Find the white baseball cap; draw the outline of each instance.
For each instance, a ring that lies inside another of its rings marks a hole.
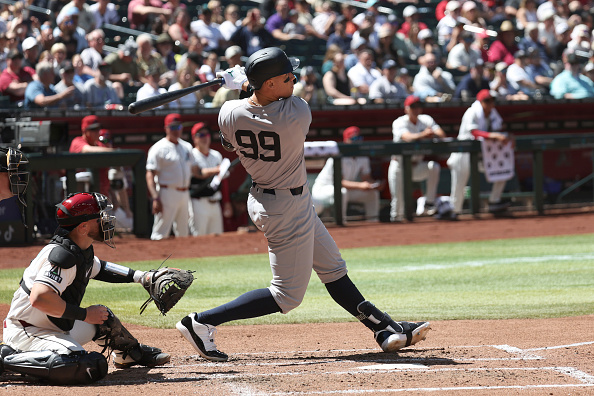
[[[429,29],[423,29],[419,31],[418,36],[418,40],[422,40],[433,37],[433,34],[431,30]]]
[[[37,46],[38,42],[37,41],[34,37],[27,37],[22,43],[22,47],[23,51],[25,51]]]
[[[460,8],[461,6],[460,2],[456,0],[450,0],[447,4],[445,10],[448,11],[452,11]]]
[[[225,58],[228,59],[232,58],[234,56],[240,54],[241,56],[242,52],[241,47],[235,45],[227,48],[225,52]]]
[[[410,17],[418,13],[418,11],[417,7],[413,5],[410,5],[403,9],[403,16],[406,17]]]
[[[569,29],[569,28],[568,24],[564,22],[561,22],[555,26],[555,33],[558,35],[560,35],[568,31]]]

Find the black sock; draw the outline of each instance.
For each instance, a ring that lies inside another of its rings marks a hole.
[[[274,299],[269,289],[264,288],[255,290],[245,293],[232,301],[207,311],[202,312],[198,314],[195,319],[199,322],[215,326],[230,321],[258,317],[281,311],[278,305]]]

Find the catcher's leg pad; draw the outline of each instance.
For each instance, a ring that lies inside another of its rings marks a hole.
[[[129,354],[136,362],[142,358],[142,353],[140,349],[138,340],[124,327],[119,319],[113,313],[108,307],[108,319],[104,321],[104,323],[98,326],[97,332],[93,340],[100,346],[104,348],[104,352],[107,349],[122,352],[125,359]]]
[[[105,377],[108,371],[108,367],[106,358],[98,352],[88,352],[84,351],[74,352],[68,355],[64,355],[58,354],[52,351],[29,351],[11,354],[3,359],[3,365],[5,370],[28,375],[37,378],[45,380],[54,384],[63,385],[89,384],[97,381]]]

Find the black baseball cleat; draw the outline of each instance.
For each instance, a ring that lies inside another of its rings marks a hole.
[[[0,341],[0,373],[1,375],[4,371],[3,364],[3,360],[4,358],[17,352],[17,351],[2,341]]]
[[[210,325],[197,322],[194,318],[196,317],[196,312],[185,317],[175,325],[177,329],[203,358],[212,361],[223,362],[228,360],[228,355],[218,350],[214,342],[214,336],[216,332],[216,328]]]
[[[413,345],[421,341],[425,340],[427,334],[430,329],[430,322],[397,322],[395,323],[401,327],[402,332],[395,332],[391,330],[382,330],[375,333],[375,339],[384,352],[394,352],[406,347]]]
[[[112,355],[115,367],[119,369],[124,369],[139,365],[152,368],[153,367],[164,365],[170,361],[170,355],[163,352],[160,348],[151,347],[147,345],[139,344],[138,347],[140,351],[140,358],[136,360],[132,357],[130,353],[126,354],[124,359],[124,353],[120,351],[114,351]],[[132,355],[136,355],[133,352]]]

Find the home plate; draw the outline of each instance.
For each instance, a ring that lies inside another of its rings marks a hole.
[[[414,369],[418,369],[427,368],[429,367],[422,364],[414,363],[397,363],[395,364],[381,364],[366,366],[358,367],[358,369],[365,370],[393,370]]]

